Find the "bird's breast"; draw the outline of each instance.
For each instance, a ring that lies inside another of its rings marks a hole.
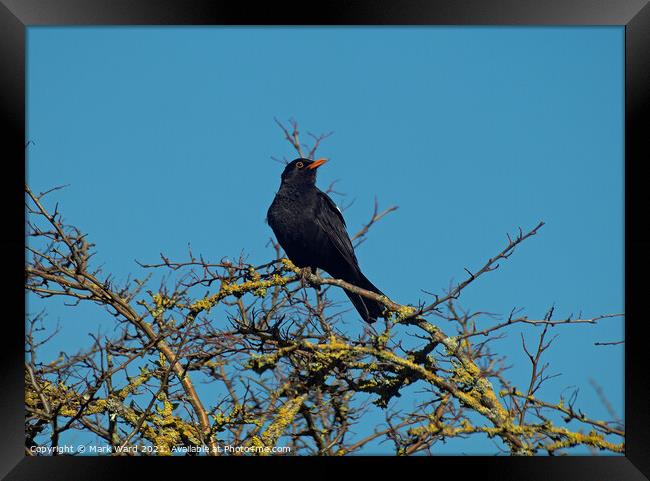
[[[280,230],[285,231],[302,231],[310,226],[315,224],[313,213],[301,203],[290,199],[276,198],[271,205],[267,214],[267,218],[270,225],[274,231]]]
[[[315,214],[309,204],[293,198],[277,195],[268,211],[267,220],[281,246],[292,261],[297,265],[302,266],[313,265],[315,256],[318,252],[323,236],[315,219]]]

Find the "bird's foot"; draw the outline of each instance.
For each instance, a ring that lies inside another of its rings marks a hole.
[[[312,287],[319,291],[320,291],[321,286],[313,283],[309,281],[309,275],[316,274],[316,269],[309,267],[305,267],[300,269],[301,273],[300,274],[301,285],[303,288],[308,287]]]

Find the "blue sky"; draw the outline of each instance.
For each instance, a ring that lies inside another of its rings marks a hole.
[[[337,189],[348,194],[336,202],[355,202],[344,212],[349,228],[355,231],[368,219],[376,195],[381,206],[399,205],[399,210],[377,225],[357,253],[365,274],[392,298],[406,304],[425,297],[421,290],[440,292],[503,248],[507,234],[543,220],[548,224],[497,270],[470,287],[461,299],[465,308],[506,314],[516,306],[539,319],[553,303],[559,316],[581,313],[585,316],[623,312],[623,225],[624,31],[622,27],[484,28],[451,27],[403,28],[65,28],[29,27],[28,32],[28,139],[34,141],[28,152],[27,179],[36,192],[64,183],[71,186],[55,194],[66,219],[88,233],[98,249],[97,261],[120,279],[142,272],[133,260],[155,261],[161,251],[171,258],[183,258],[190,242],[194,251],[213,259],[245,253],[251,263],[266,262],[274,255],[266,245],[273,233],[263,219],[278,186],[282,167],[269,157],[295,157],[272,119],[297,118],[305,132],[335,132],[319,152],[332,161],[318,171],[321,188],[338,179]],[[602,385],[619,415],[623,415],[623,345],[596,347],[594,342],[623,340],[623,321],[609,318],[596,326],[565,326],[547,355],[552,367],[563,375],[548,382],[544,395],[553,400],[568,386],[580,386],[579,405],[596,418],[609,417],[587,381],[592,378]],[[63,331],[52,353],[85,345],[103,322],[92,309],[71,309],[50,303],[49,318],[61,320]],[[523,387],[530,373],[517,330],[498,344],[513,365],[509,376]],[[441,447],[440,453],[492,452],[492,441],[478,439]],[[540,331],[530,328],[523,331],[531,342]],[[38,310],[42,303],[29,297],[29,310]],[[374,453],[391,446],[373,446]]]

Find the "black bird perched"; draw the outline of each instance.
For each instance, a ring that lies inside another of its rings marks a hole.
[[[316,187],[316,169],[325,163],[327,159],[321,159],[314,161],[299,157],[288,164],[281,175],[281,185],[267,213],[267,220],[281,246],[289,258],[297,267],[304,268],[309,267],[315,274],[316,268],[320,268],[335,278],[343,280],[358,287],[380,294],[383,293],[369,281],[360,270],[342,213],[328,195]],[[385,307],[380,303],[345,290],[346,294],[364,320],[370,323],[375,322],[382,314]]]

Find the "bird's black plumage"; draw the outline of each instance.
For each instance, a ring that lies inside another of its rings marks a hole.
[[[315,268],[320,268],[335,278],[341,279],[358,287],[382,294],[361,272],[346,226],[343,215],[328,195],[316,187],[316,170],[325,160],[312,161],[304,158],[300,158],[288,163],[282,174],[280,187],[267,213],[267,220],[275,234],[278,241],[291,261],[298,267],[310,267],[315,273]],[[363,319],[371,323],[381,316],[384,309],[381,303],[350,292],[345,292]]]

